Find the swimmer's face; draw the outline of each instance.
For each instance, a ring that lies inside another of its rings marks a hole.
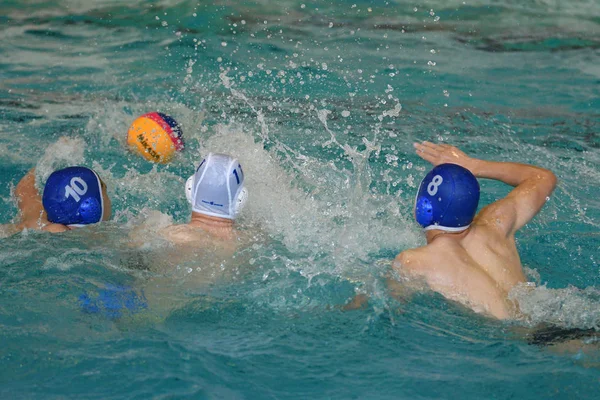
[[[106,221],[110,219],[112,211],[112,204],[107,192],[107,188],[104,182],[100,179],[102,191],[104,210],[102,218],[103,221]]]

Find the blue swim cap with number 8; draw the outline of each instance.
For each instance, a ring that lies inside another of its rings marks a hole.
[[[76,226],[96,223],[102,220],[104,207],[100,177],[90,168],[75,166],[55,171],[47,179],[42,198],[42,202],[50,222],[66,225]]]
[[[432,169],[425,177],[419,187],[415,203],[415,216],[418,223],[426,230],[437,229],[449,232],[459,232],[468,228],[476,213],[480,195],[480,189],[476,177],[467,169],[455,164],[441,164]]]

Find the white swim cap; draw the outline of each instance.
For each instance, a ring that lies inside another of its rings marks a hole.
[[[202,160],[195,173],[186,181],[186,196],[192,207],[193,211],[206,215],[230,219],[235,219],[245,204],[248,197],[247,191],[244,187],[244,176],[242,168],[238,160],[228,155],[209,153],[207,157]]]

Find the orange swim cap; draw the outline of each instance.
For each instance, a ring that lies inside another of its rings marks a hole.
[[[174,119],[165,114],[157,112],[153,112],[141,116],[135,120],[129,128],[127,142],[129,146],[147,160],[160,163],[168,163],[173,157],[175,152],[183,150],[184,146],[181,127]]]

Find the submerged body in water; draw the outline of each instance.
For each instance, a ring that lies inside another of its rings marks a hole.
[[[165,313],[182,305],[173,301],[169,293],[175,287],[179,290],[197,290],[219,282],[224,283],[232,279],[248,261],[242,250],[255,242],[253,236],[247,232],[241,232],[234,227],[235,220],[244,207],[247,197],[247,191],[244,186],[244,175],[238,160],[228,155],[209,153],[200,163],[194,174],[187,181],[185,191],[188,202],[193,206],[189,222],[182,224],[156,224],[154,219],[148,220],[137,227],[130,233],[127,244],[138,249],[134,250],[133,265],[153,273],[152,277],[144,280],[142,284],[144,293],[153,311]],[[173,280],[179,280],[185,278],[181,285],[173,285]],[[146,260],[140,264],[139,259]]]

